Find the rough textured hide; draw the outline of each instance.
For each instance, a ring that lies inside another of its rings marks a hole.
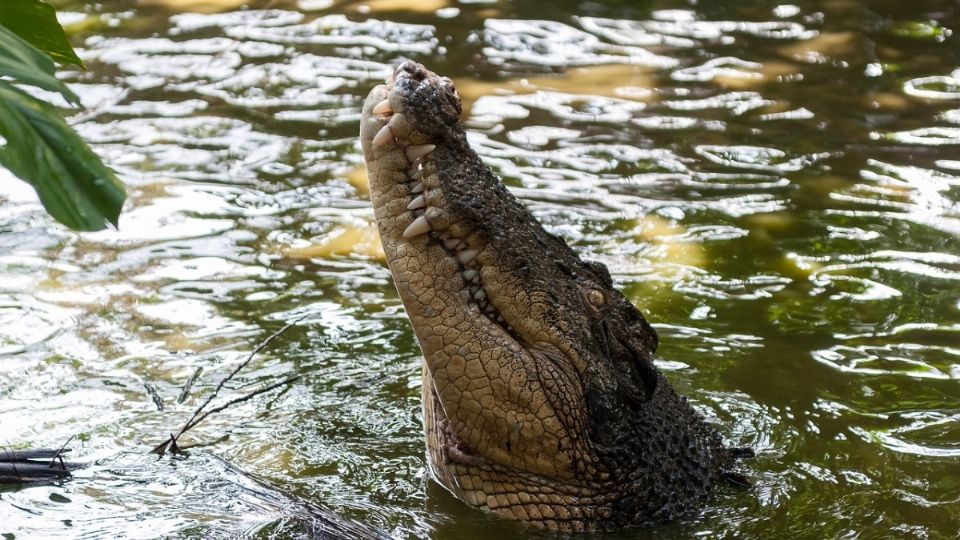
[[[378,226],[390,269],[424,355],[424,422],[432,473],[441,484],[467,503],[546,528],[566,531],[609,530],[668,519],[700,503],[735,460],[716,434],[652,365],[657,335],[640,313],[614,286],[605,265],[582,260],[562,239],[547,232],[470,149],[459,119],[461,104],[452,82],[410,61],[398,66],[388,82],[372,90],[363,108],[361,139]]]

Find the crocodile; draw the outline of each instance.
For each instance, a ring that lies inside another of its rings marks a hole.
[[[471,148],[460,120],[462,105],[453,82],[412,61],[404,61],[383,84],[372,89],[362,108],[360,136],[378,230],[394,281],[423,353],[423,418],[429,467],[433,478],[465,503],[547,529],[572,532],[613,530],[662,522],[703,504],[711,489],[724,480],[745,481],[735,463],[750,452],[725,447],[715,429],[677,392],[653,364],[658,335],[632,303],[616,289],[605,265],[582,259],[563,239],[546,231]]]

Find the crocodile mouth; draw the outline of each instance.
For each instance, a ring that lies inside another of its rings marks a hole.
[[[512,335],[514,331],[493,300],[496,291],[484,281],[483,252],[488,245],[466,221],[454,219],[442,184],[439,154],[445,154],[448,161],[459,149],[450,148],[416,127],[409,114],[409,90],[411,85],[430,83],[448,85],[455,99],[456,115],[460,112],[459,98],[449,79],[437,76],[411,62],[400,66],[386,84],[375,87],[364,106],[361,127],[361,143],[368,162],[368,174],[372,184],[378,184],[374,198],[378,223],[388,222],[390,230],[380,230],[390,238],[417,249],[442,250],[446,264],[437,264],[431,273],[441,269],[460,282],[459,298],[464,306],[474,306],[479,314]],[[396,258],[388,256],[388,265]]]
[[[571,364],[555,342],[558,334],[547,327],[542,311],[557,309],[542,285],[552,278],[536,274],[537,261],[548,259],[548,247],[539,245],[540,226],[471,149],[460,121],[461,102],[452,82],[410,61],[399,65],[385,84],[372,89],[363,107],[360,139],[367,166],[371,198],[388,265],[424,356],[426,368],[423,381],[425,426],[436,478],[450,490],[469,500],[470,491],[461,490],[443,463],[484,464],[546,476],[569,475],[574,435],[569,433],[554,414],[540,378],[563,383],[562,387],[577,388]],[[557,361],[541,362],[545,350]],[[527,441],[540,431],[544,433],[537,441]]]
[[[511,323],[511,318],[523,324],[502,258],[503,221],[489,218],[503,209],[505,189],[469,147],[459,121],[460,101],[452,82],[412,62],[404,62],[383,85],[373,88],[363,106],[360,139],[367,166],[371,197],[387,262],[425,358],[423,386],[424,422],[433,477],[458,496],[476,504],[475,495],[448,472],[452,464],[490,466],[488,437],[476,426],[487,412],[479,412],[481,393],[497,385],[496,375],[488,376],[489,360],[477,363],[476,359],[495,350],[506,351],[515,359],[531,358],[522,336]],[[472,364],[484,363],[484,375],[470,384],[475,397],[457,377],[458,370],[470,374]],[[511,401],[510,395],[497,395],[498,403]],[[488,411],[497,404],[482,401]],[[507,462],[505,454],[498,461]]]

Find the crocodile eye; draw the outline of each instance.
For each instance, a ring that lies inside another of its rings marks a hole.
[[[597,308],[601,307],[605,304],[606,300],[605,296],[600,290],[592,289],[587,292],[587,299],[591,305]]]

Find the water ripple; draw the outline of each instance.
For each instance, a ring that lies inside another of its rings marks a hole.
[[[756,275],[743,279],[724,278],[716,275],[704,275],[698,277],[696,281],[680,281],[674,287],[675,291],[706,298],[721,299],[753,300],[761,298],[770,298],[773,294],[789,284],[791,280],[781,276],[769,275]]]
[[[788,157],[787,153],[779,149],[741,145],[735,146],[699,145],[693,148],[696,153],[716,164],[737,168],[775,172],[784,172],[797,171],[807,167],[829,156],[831,154],[822,153]]]
[[[242,62],[242,57],[236,50],[240,43],[231,39],[218,37],[213,38],[176,41],[165,38],[157,38],[132,40],[121,38],[113,38],[92,41],[91,57],[106,64],[115,65],[119,70],[142,79],[153,77],[159,85],[165,82],[182,82],[196,80],[218,80],[230,76]]]
[[[763,98],[761,94],[753,92],[730,92],[709,97],[696,99],[664,100],[663,105],[672,109],[684,111],[698,111],[710,109],[727,109],[736,115],[742,115],[750,111],[764,107],[775,105],[775,101]]]
[[[960,100],[960,69],[959,69],[949,76],[934,76],[922,77],[910,80],[904,83],[904,92],[912,96],[934,100]]]
[[[213,27],[225,28],[236,27],[266,27],[289,26],[299,23],[304,19],[304,15],[299,12],[273,9],[274,10],[250,10],[211,14],[204,14],[188,13],[175,15],[169,18],[173,26],[169,31],[173,36],[183,32],[190,32]]]
[[[907,537],[955,537],[960,313],[960,161],[953,154],[958,138],[960,86],[949,9],[925,13],[859,0],[802,5],[731,2],[644,11],[632,3],[587,3],[578,15],[549,3],[429,2],[285,2],[272,9],[221,9],[220,14],[175,14],[199,0],[115,0],[95,5],[66,0],[68,31],[89,71],[62,72],[87,109],[69,119],[123,180],[131,192],[118,232],[74,233],[52,224],[29,187],[0,171],[0,420],[6,445],[55,446],[76,433],[72,446],[93,464],[68,483],[2,494],[0,536],[81,537],[157,534],[180,536],[302,534],[284,496],[264,496],[240,473],[199,449],[183,460],[141,460],[139,450],[176,427],[261,338],[294,317],[308,316],[256,358],[225,399],[297,373],[300,382],[212,417],[189,437],[242,466],[275,479],[293,493],[409,538],[509,538],[530,532],[427,497],[419,408],[420,355],[386,267],[378,257],[356,129],[361,100],[401,57],[413,57],[454,78],[464,100],[469,141],[549,230],[566,238],[580,254],[608,265],[618,286],[641,307],[662,337],[656,365],[721,430],[727,443],[761,451],[745,468],[756,488],[747,492],[721,490],[701,512],[655,530],[660,537],[856,537],[876,530]],[[184,383],[201,369],[200,378],[180,403]],[[144,385],[149,384],[166,408],[160,412]]]
[[[484,22],[484,39],[487,46],[482,51],[489,59],[500,62],[511,61],[518,62],[528,68],[532,66],[576,66],[615,63],[636,64],[653,67],[668,68],[676,65],[677,61],[668,57],[657,55],[641,47],[605,43],[593,35],[557,21],[541,20],[517,20],[489,19]]]
[[[355,52],[357,57],[376,50],[393,52],[428,54],[434,51],[438,46],[433,26],[398,23],[371,19],[363,22],[354,22],[341,15],[326,15],[306,23],[294,25],[260,27],[256,26],[234,26],[225,28],[226,35],[239,40],[257,40],[281,44],[354,46],[361,48]]]
[[[853,346],[839,345],[812,352],[813,358],[817,361],[841,372],[862,375],[892,375],[918,378],[945,379],[953,378],[951,367],[960,361],[960,349],[928,345],[901,343],[896,344],[873,346]]]
[[[357,80],[381,80],[388,71],[386,66],[371,62],[354,61],[352,65],[337,58],[299,55],[286,62],[244,66],[234,74],[215,83],[198,87],[197,91],[202,94],[217,97],[232,105],[249,108],[288,107],[308,108],[323,105],[356,104],[358,99],[349,94],[335,93],[356,85]]]
[[[770,39],[808,39],[815,36],[816,32],[807,29],[801,24],[790,21],[764,21],[760,22],[742,21],[714,21],[702,20],[694,11],[684,10],[659,10],[651,13],[654,20],[638,23],[648,30],[668,35],[687,37],[700,40],[721,40],[731,38],[727,34],[742,33]]]
[[[751,62],[732,57],[723,57],[710,60],[700,65],[672,71],[671,77],[679,81],[710,81],[720,77],[754,80],[763,80],[763,75],[760,71],[764,65],[756,62]]]
[[[28,296],[0,294],[0,357],[23,352],[28,348],[49,340],[65,329],[73,326],[73,318],[79,314],[75,311],[38,301]]]

